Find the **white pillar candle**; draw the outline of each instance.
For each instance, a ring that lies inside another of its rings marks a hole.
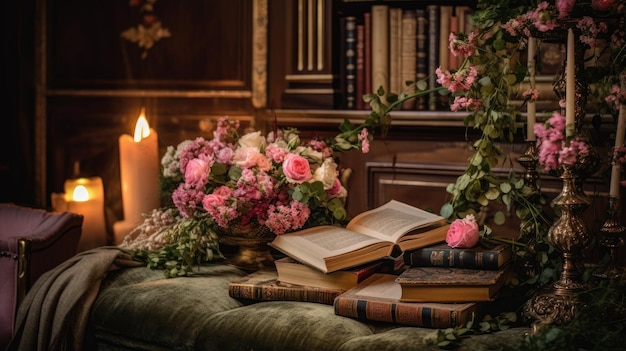
[[[536,68],[535,57],[536,53],[537,39],[533,37],[529,37],[528,44],[528,56],[527,65],[529,73],[529,77],[530,89],[535,89],[535,72]],[[536,139],[534,132],[534,126],[536,122],[536,105],[535,100],[531,98],[527,103],[527,141],[535,141]]]
[[[114,241],[116,245],[120,244],[125,236],[143,221],[143,214],[150,212],[154,209],[160,207],[159,184],[158,135],[154,130],[150,129],[143,108],[136,124],[134,138],[125,133],[119,137],[120,170],[124,220],[114,223]]]
[[[625,137],[626,129],[626,106],[623,104],[621,104],[618,119],[615,142],[615,148],[623,146]],[[612,197],[619,198],[620,190],[621,170],[621,166],[617,159],[613,161],[615,161],[612,165],[611,179],[610,186],[610,190],[609,194],[611,198]],[[622,89],[626,89],[626,84],[622,84]]]
[[[83,215],[82,232],[78,247],[79,252],[107,245],[107,240],[104,207],[104,197],[103,182],[100,177],[69,179],[64,182],[64,194],[52,194],[52,203],[54,211],[67,211]]]
[[[573,136],[575,120],[575,83],[576,79],[575,74],[575,41],[573,29],[571,27],[568,31],[566,62],[566,132],[566,136],[569,137]]]

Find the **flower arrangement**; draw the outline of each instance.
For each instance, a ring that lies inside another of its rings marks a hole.
[[[175,149],[170,146],[162,161],[165,178],[172,178],[179,184],[172,192],[173,203],[183,217],[189,218],[196,215],[209,216],[220,228],[229,229],[235,224],[242,226],[254,225],[266,226],[273,234],[280,234],[315,225],[338,223],[346,218],[345,203],[347,191],[340,181],[338,168],[329,145],[319,139],[302,143],[296,130],[281,130],[269,133],[265,138],[260,131],[250,132],[240,136],[238,132],[239,122],[220,118],[213,139],[209,140],[201,137],[191,141],[184,141]]]
[[[318,225],[345,225],[348,220],[345,204],[348,193],[341,181],[341,171],[333,153],[358,149],[365,153],[369,151],[370,129],[378,127],[378,122],[371,118],[356,126],[345,120],[340,127],[341,133],[329,140],[315,139],[303,141],[295,129],[276,130],[264,136],[259,130],[239,134],[239,121],[223,117],[218,120],[212,139],[199,138],[183,141],[175,147],[169,146],[161,161],[163,172],[161,178],[162,197],[166,200],[163,207],[145,215],[145,221],[126,237],[121,246],[129,250],[134,256],[147,262],[150,268],[164,269],[166,277],[189,275],[196,264],[222,258],[219,243],[221,233],[244,228],[262,228],[273,236]]]

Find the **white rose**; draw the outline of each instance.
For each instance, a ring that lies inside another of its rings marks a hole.
[[[297,153],[310,160],[312,163],[317,164],[321,163],[324,159],[323,153],[319,151],[317,151],[309,147],[301,146],[300,146],[294,150],[294,153]]]
[[[314,181],[322,181],[325,190],[331,189],[334,185],[338,175],[337,170],[337,164],[330,157],[324,160],[322,165],[315,170],[313,177]]]
[[[261,149],[266,144],[265,137],[261,135],[261,134],[260,130],[256,132],[248,133],[244,135],[239,139],[238,144],[242,147],[256,147],[254,148]]]

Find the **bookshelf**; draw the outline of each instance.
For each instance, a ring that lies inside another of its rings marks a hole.
[[[406,87],[404,81],[416,79],[419,65],[417,57],[420,51],[423,60],[433,59],[438,60],[441,54],[445,59],[444,67],[457,64],[456,60],[450,59],[446,47],[450,30],[460,30],[459,25],[466,27],[475,1],[370,1],[332,0],[297,0],[284,2],[270,3],[270,18],[280,18],[279,22],[270,20],[270,52],[280,52],[280,57],[270,59],[269,69],[270,91],[269,108],[290,109],[369,110],[361,101],[360,95],[376,90],[375,86],[382,85],[389,91],[398,92]],[[422,28],[422,37],[418,37],[418,20],[425,24],[429,9],[433,10],[430,16],[436,16],[435,29]],[[440,61],[424,61],[422,65],[422,78],[433,77],[434,68],[440,65]],[[414,102],[403,107],[407,111],[446,110],[446,106],[440,104],[435,108],[418,108]],[[448,29],[440,32],[439,22]],[[431,50],[437,50],[436,54],[431,54]],[[434,46],[430,50],[425,45]]]

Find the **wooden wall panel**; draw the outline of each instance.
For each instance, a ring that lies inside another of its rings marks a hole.
[[[171,34],[171,37],[159,40],[148,50],[146,58],[142,59],[140,46],[121,37],[123,31],[139,24],[141,20],[137,6],[129,6],[128,1],[111,1],[107,0],[91,1],[68,0],[62,2],[48,2],[48,80],[50,89],[91,89],[95,88],[156,89],[251,89],[252,18],[251,0],[208,1],[198,0],[177,1],[173,0],[160,0],[155,3],[154,12]]]

